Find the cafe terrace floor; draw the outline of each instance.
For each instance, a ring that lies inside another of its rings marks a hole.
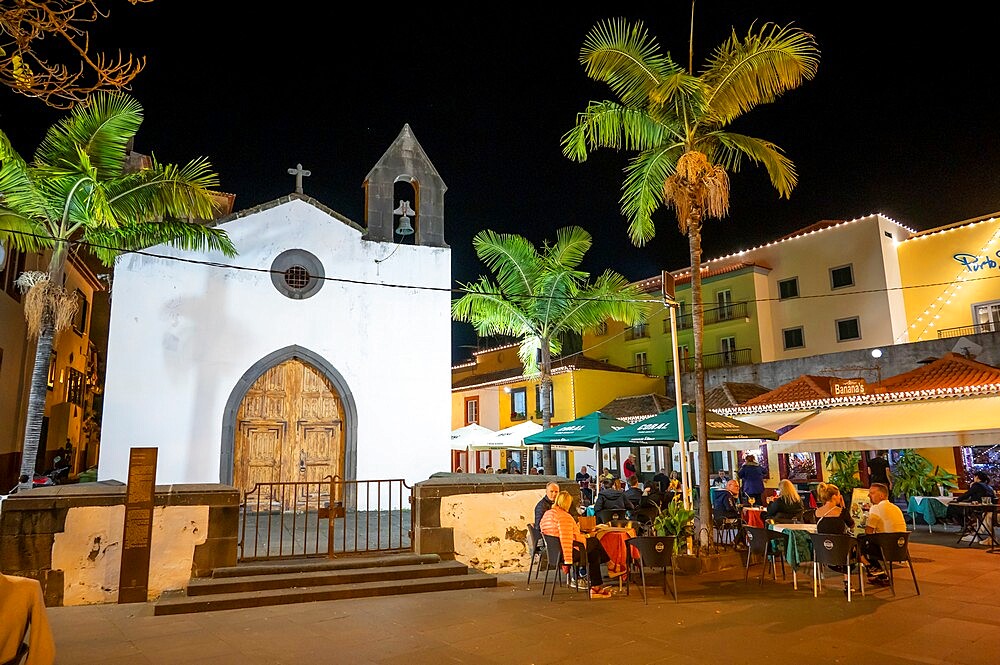
[[[172,665],[216,664],[397,663],[408,665],[460,663],[620,665],[714,663],[780,665],[942,663],[995,665],[1000,662],[1000,551],[990,555],[984,546],[955,545],[956,534],[920,526],[910,542],[922,595],[916,596],[906,568],[897,571],[895,599],[887,588],[865,587],[871,595],[848,604],[839,580],[828,575],[826,592],[814,600],[807,571],[798,591],[793,591],[791,576],[785,581],[744,584],[742,568],[694,577],[678,577],[680,601],[676,604],[651,586],[648,607],[634,585],[631,595],[592,600],[565,588],[558,589],[554,603],[541,596],[541,580],[525,590],[525,574],[502,575],[497,588],[395,596],[154,617],[151,604],[50,608],[59,665],[82,663],[106,665],[160,663]]]

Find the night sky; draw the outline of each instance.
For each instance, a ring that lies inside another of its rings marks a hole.
[[[596,238],[585,267],[595,274],[609,267],[634,280],[687,266],[687,245],[671,215],[660,212],[657,238],[643,249],[631,246],[618,203],[626,155],[602,151],[580,165],[562,157],[559,141],[589,100],[612,98],[608,88],[586,78],[577,56],[586,33],[598,20],[619,16],[566,6],[557,18],[509,5],[444,10],[411,3],[414,13],[317,11],[313,2],[262,6],[239,2],[157,2],[137,7],[115,0],[110,21],[94,37],[98,43],[148,56],[148,65],[130,90],[147,111],[134,148],[172,163],[206,155],[220,176],[222,190],[236,195],[236,209],[246,209],[293,192],[295,179],[285,171],[300,161],[313,175],[305,179],[305,192],[358,223],[363,223],[363,178],[407,122],[446,183],[445,236],[452,249],[454,285],[476,279],[482,269],[472,250],[471,237],[481,229],[519,233],[539,245],[563,225],[581,225]],[[777,142],[796,165],[801,178],[790,200],[779,199],[762,169],[750,166],[731,176],[732,198],[729,218],[707,223],[703,241],[705,259],[747,248],[824,219],[851,219],[878,211],[911,228],[924,229],[1000,211],[998,105],[992,18],[976,11],[921,13],[913,3],[699,2],[695,12],[695,69],[734,26],[740,35],[754,22],[793,23],[815,34],[822,54],[817,78],[735,123],[731,129]],[[65,114],[0,89],[0,126],[23,155],[30,156],[46,128]],[[642,20],[677,62],[687,63],[690,3],[668,2],[625,18]],[[455,360],[465,357],[475,337],[466,324],[454,324]]]

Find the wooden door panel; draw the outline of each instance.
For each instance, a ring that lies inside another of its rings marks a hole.
[[[279,422],[251,422],[245,421],[240,424],[239,438],[241,444],[237,450],[237,465],[240,491],[246,492],[254,489],[256,483],[277,483],[282,463],[281,457],[287,430],[286,424]],[[261,501],[270,500],[266,487]]]

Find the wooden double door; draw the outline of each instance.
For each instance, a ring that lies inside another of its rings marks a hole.
[[[248,390],[238,409],[234,461],[234,485],[243,492],[252,491],[257,483],[268,484],[249,499],[249,503],[260,502],[262,507],[290,509],[315,506],[330,500],[328,485],[320,484],[325,476],[343,476],[345,449],[343,404],[340,396],[328,379],[312,366],[294,357],[265,371]],[[296,486],[273,486],[269,483],[309,483]]]

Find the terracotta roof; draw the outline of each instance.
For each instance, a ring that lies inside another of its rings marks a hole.
[[[940,358],[911,371],[884,379],[881,385],[887,392],[898,392],[922,390],[930,390],[996,384],[1000,384],[1000,368],[985,364],[950,351]]]
[[[570,371],[587,369],[594,370],[616,372],[634,373],[627,369],[578,354],[563,358],[559,358],[552,361],[552,374],[558,374]],[[523,378],[523,368],[517,367],[488,373],[469,376],[453,383],[453,390],[462,389],[494,383],[509,383]]]
[[[620,397],[613,400],[599,410],[602,414],[616,418],[630,423],[634,423],[662,412],[674,407],[675,401],[668,396],[656,394],[647,394],[645,395]]]
[[[779,387],[747,400],[745,405],[777,404],[830,398],[832,396],[831,383],[839,377],[807,375],[802,375],[796,379]]]
[[[741,405],[760,395],[770,392],[769,388],[757,384],[751,383],[723,382],[721,385],[706,393],[705,398],[705,407],[710,410]]]

